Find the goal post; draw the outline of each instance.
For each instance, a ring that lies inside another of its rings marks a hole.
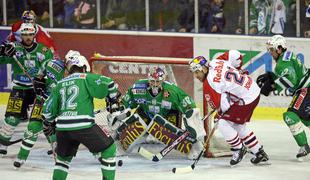
[[[99,74],[112,78],[118,85],[119,89],[122,94],[125,94],[129,87],[131,87],[134,83],[136,81],[140,79],[146,79],[150,68],[155,67],[160,67],[166,72],[167,76],[167,81],[174,83],[183,90],[189,95],[193,98],[197,106],[200,110],[203,115],[208,113],[207,103],[205,102],[205,98],[203,98],[203,92],[202,83],[195,79],[190,71],[189,72],[188,61],[191,59],[185,58],[157,57],[137,56],[105,56],[98,53],[95,53],[93,57],[89,59],[89,61],[92,71],[92,73]],[[212,118],[209,118],[205,123],[206,134],[210,134],[209,133],[212,127]],[[216,156],[213,152],[207,151],[206,155],[210,157]],[[95,103],[95,107],[100,106],[102,109],[102,102],[97,102],[97,106]],[[211,144],[212,145],[212,139]]]

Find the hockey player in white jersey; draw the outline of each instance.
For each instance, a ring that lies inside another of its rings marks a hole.
[[[232,67],[230,63],[225,60],[213,59],[210,63],[202,56],[198,56],[189,62],[191,72],[193,72],[194,76],[203,83],[203,87],[206,93],[203,95],[212,108],[217,110],[216,120],[217,118],[218,128],[231,148],[233,155],[229,165],[233,166],[239,163],[243,158],[247,151],[248,147],[254,156],[250,161],[255,164],[268,161],[268,155],[264,152],[263,147],[258,141],[253,132],[247,127],[246,123],[249,122],[253,112],[259,101],[260,97],[260,89],[256,83],[248,75],[240,73],[236,68]]]

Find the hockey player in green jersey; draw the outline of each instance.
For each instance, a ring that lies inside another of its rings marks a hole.
[[[56,86],[57,82],[63,78],[64,74],[64,61],[60,60],[50,60],[47,64],[44,71],[39,73],[37,77],[34,78],[34,88],[37,95],[30,115],[29,122],[27,128],[24,133],[24,138],[21,145],[17,158],[13,165],[17,168],[21,167],[27,159],[31,149],[34,145],[38,137],[38,133],[43,129],[42,123],[43,121],[41,116],[43,104],[46,98],[50,95],[52,88]],[[54,135],[50,137],[46,136],[50,144],[55,142],[55,137]],[[54,143],[51,147],[54,148]]]
[[[190,136],[195,139],[192,143],[194,148],[190,148],[186,150],[180,150],[181,152],[188,153],[189,158],[195,158],[202,147],[203,139],[205,135],[205,131],[203,127],[203,121],[201,121],[200,112],[192,98],[176,85],[165,80],[166,75],[162,68],[155,67],[150,69],[148,79],[141,79],[135,82],[133,86],[129,88],[127,92],[122,99],[122,104],[128,109],[136,109],[135,113],[130,118],[126,120],[127,127],[123,125],[117,130],[119,133],[121,143],[126,150],[128,144],[125,140],[127,137],[128,133],[135,130],[125,128],[133,127],[128,124],[134,124],[136,120],[142,125],[136,125],[136,130],[139,131],[140,127],[144,126],[143,131],[140,131],[140,136],[135,136],[135,140],[128,146],[134,145],[146,133],[167,145],[175,139],[173,136],[179,136],[179,134],[175,132],[182,132],[181,126],[183,118],[185,127],[191,134]],[[160,128],[167,129],[167,131],[173,132],[175,133],[169,133],[165,134],[165,130],[161,131]],[[164,138],[157,136],[160,132]],[[143,122],[136,119],[142,119]]]
[[[113,80],[107,77],[89,73],[86,73],[86,70],[89,66],[85,56],[80,56],[77,58],[69,59],[66,63],[66,68],[68,71],[69,76],[58,82],[55,88],[53,88],[52,93],[44,104],[43,111],[43,115],[45,119],[43,123],[45,131],[49,134],[53,133],[55,126],[56,128],[56,139],[57,145],[56,152],[57,156],[53,174],[53,180],[64,180],[67,176],[70,162],[77,152],[79,145],[82,144],[88,148],[90,152],[96,156],[100,162],[103,179],[112,180],[115,178],[115,170],[116,164],[115,160],[116,152],[116,146],[112,137],[108,134],[95,123],[94,116],[94,106],[93,99],[97,98],[101,99],[106,98],[109,103],[113,105],[117,100],[118,89]],[[57,117],[57,121],[53,120]]]
[[[287,50],[286,41],[284,37],[280,35],[274,35],[267,43],[267,49],[275,61],[276,65],[274,71],[275,72],[268,72],[264,74],[259,76],[257,79],[258,84],[261,88],[261,93],[268,96],[271,91],[276,90],[280,92],[284,90],[287,90],[293,94],[293,98],[289,106],[287,112],[283,113],[283,118],[285,122],[289,128],[295,140],[300,148],[296,156],[300,160],[302,160],[302,157],[307,156],[310,152],[310,148],[308,144],[306,134],[302,126],[304,125],[310,128],[310,70],[303,65],[295,54]]]
[[[7,154],[7,147],[2,144],[10,140],[12,136],[17,125],[24,119],[28,119],[27,110],[31,104],[33,104],[35,97],[35,93],[33,87],[33,78],[37,75],[39,71],[43,71],[47,62],[53,57],[53,55],[50,49],[39,43],[34,42],[35,28],[31,23],[23,23],[20,29],[21,33],[22,41],[21,43],[15,43],[5,44],[0,47],[0,64],[12,64],[13,72],[13,87],[9,98],[4,121],[3,125],[0,130],[0,154],[4,155]],[[16,63],[17,60],[20,64]],[[22,67],[18,66],[21,65]],[[26,72],[25,74],[24,69]]]

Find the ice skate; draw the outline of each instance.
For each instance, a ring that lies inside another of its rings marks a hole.
[[[14,162],[13,165],[15,169],[19,169],[25,162],[25,160],[22,160],[17,158]]]
[[[246,153],[247,153],[246,147],[243,144],[242,147],[239,149],[235,149],[233,148],[231,149],[233,154],[232,157],[231,162],[230,160],[230,164],[232,167],[236,165],[244,158]]]
[[[0,157],[2,157],[7,154],[7,146],[5,146],[1,144],[0,145]]]
[[[300,148],[296,156],[297,160],[299,161],[303,161],[305,157],[306,157],[308,156],[310,152],[310,148],[308,144],[305,145],[301,147]]]
[[[259,151],[254,155],[256,156],[251,159],[251,163],[255,165],[260,164],[268,164],[267,162],[269,159],[268,155],[267,155],[263,149],[263,147],[260,147]]]

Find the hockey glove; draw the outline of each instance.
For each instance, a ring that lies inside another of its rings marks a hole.
[[[56,124],[56,122],[54,121],[50,122],[46,120],[44,120],[43,123],[43,133],[44,133],[46,137],[48,137],[54,134],[55,134]]]
[[[15,55],[16,52],[14,43],[5,43],[4,46],[3,54],[6,56],[10,57],[14,57],[12,56]]]
[[[106,103],[107,111],[111,113],[118,111],[119,111],[121,106],[120,105],[120,101],[121,93],[118,91],[117,93],[113,95],[112,94],[108,94],[110,95],[106,97]]]
[[[44,98],[45,99],[47,98],[46,89],[45,79],[43,78],[41,78],[35,77],[33,81],[34,85],[34,89],[37,96],[40,96]]]
[[[274,89],[273,85],[274,86],[273,74],[272,72],[268,72],[259,76],[258,77],[256,81],[258,85],[261,89],[261,92],[260,93],[266,96],[269,96],[270,92],[274,90]]]

